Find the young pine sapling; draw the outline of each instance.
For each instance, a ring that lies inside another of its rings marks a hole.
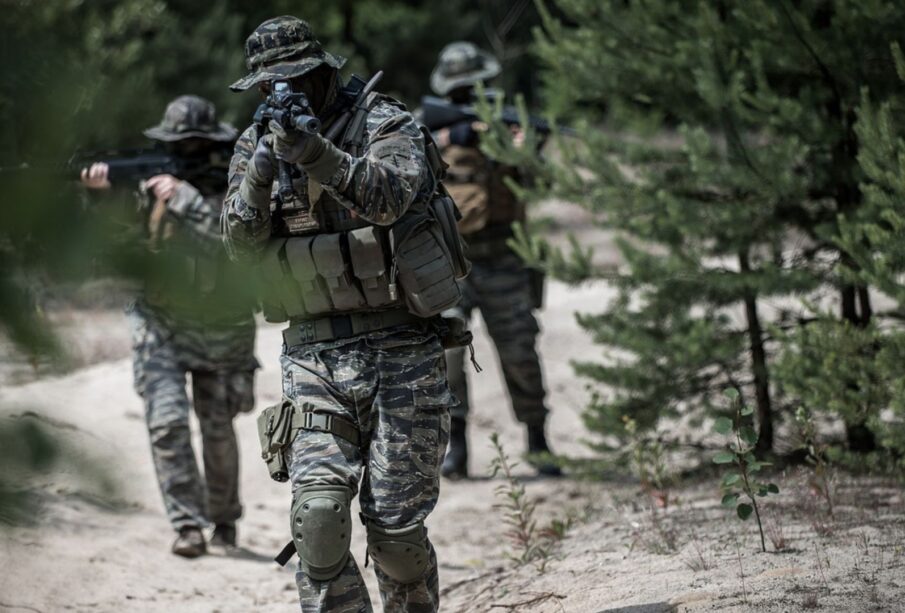
[[[774,484],[761,481],[757,478],[757,474],[770,463],[758,460],[754,452],[759,437],[753,426],[753,408],[745,405],[740,398],[737,389],[728,389],[725,394],[733,403],[735,410],[734,418],[724,417],[718,418],[713,426],[715,431],[730,438],[724,450],[717,453],[712,460],[717,464],[732,465],[721,481],[721,488],[723,492],[722,505],[728,508],[735,508],[737,516],[745,521],[753,514],[757,522],[763,552],[766,552],[765,535],[757,502],[757,498],[779,493],[779,488]]]

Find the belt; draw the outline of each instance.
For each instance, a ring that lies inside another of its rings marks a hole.
[[[288,347],[317,342],[323,342],[356,336],[360,334],[382,330],[406,324],[424,323],[424,319],[416,316],[404,309],[396,309],[387,311],[351,313],[301,321],[292,322],[288,328],[283,331],[283,339]]]

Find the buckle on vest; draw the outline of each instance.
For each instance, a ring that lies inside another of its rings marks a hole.
[[[333,420],[332,415],[310,412],[303,412],[303,420],[302,429],[326,432],[332,432]]]

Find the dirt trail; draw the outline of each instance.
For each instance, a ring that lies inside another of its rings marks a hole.
[[[836,519],[825,519],[800,479],[792,475],[778,480],[784,493],[771,515],[774,526],[782,524],[787,545],[783,553],[759,554],[753,524],[740,525],[721,509],[715,480],[674,490],[671,508],[651,514],[648,499],[631,483],[526,480],[529,495],[537,502],[541,521],[570,512],[579,518],[543,575],[532,566],[514,568],[507,558],[500,512],[492,508],[497,481],[486,478],[443,484],[440,501],[428,524],[440,561],[444,611],[541,611],[651,613],[666,611],[794,611],[815,607],[833,611],[905,611],[905,500],[901,487],[878,481],[841,481]],[[173,535],[164,516],[155,483],[141,404],[131,389],[131,364],[120,358],[58,377],[0,388],[0,419],[32,410],[66,433],[76,458],[37,486],[42,504],[32,526],[0,531],[0,612],[85,612],[153,611],[198,612],[298,611],[293,570],[277,567],[270,559],[286,542],[289,488],[270,480],[259,458],[253,414],[237,419],[242,455],[242,497],[247,509],[239,529],[241,549],[229,556],[218,553],[190,562],[168,553]],[[588,396],[583,382],[574,377],[568,359],[594,359],[599,351],[576,326],[573,311],[598,309],[613,293],[605,286],[570,288],[551,282],[541,321],[543,330],[540,345],[553,412],[550,428],[554,450],[575,456],[587,454],[580,414]],[[513,420],[494,355],[480,322],[476,327],[476,350],[484,372],[473,376],[472,473],[483,476],[492,454],[487,437],[496,430],[510,455],[522,454],[525,431]],[[279,328],[261,326],[257,353],[263,365],[257,380],[258,409],[279,399]],[[82,322],[90,339],[109,338],[111,355],[125,350],[125,320],[107,317]],[[84,459],[103,464],[117,485],[115,495],[104,494],[84,476]],[[360,564],[364,559],[364,532],[355,526],[352,550]],[[365,569],[376,611],[380,609],[372,570]],[[600,254],[606,264],[615,262],[611,251]]]
[[[195,561],[180,560],[167,552],[173,536],[163,514],[154,478],[141,404],[131,388],[131,366],[127,358],[90,367],[59,378],[49,378],[0,390],[0,406],[6,416],[30,411],[77,429],[65,431],[80,455],[106,465],[119,487],[112,500],[93,490],[75,468],[51,475],[41,484],[42,508],[36,525],[1,535],[0,610],[151,611],[206,611],[293,610],[297,608],[293,574],[269,561],[286,541],[286,520],[290,498],[288,487],[271,481],[259,460],[253,415],[241,415],[237,421],[242,453],[242,495],[247,511],[240,525],[241,552],[231,557],[214,555]],[[439,554],[443,584],[452,584],[499,563],[501,526],[491,507],[495,483],[483,478],[474,481],[444,484],[439,505],[428,524]],[[579,414],[586,398],[582,385],[573,379],[568,362],[578,344],[588,345],[570,314],[576,305],[602,300],[601,290],[571,289],[553,284],[542,320],[544,333],[541,344],[555,417],[550,426],[553,447],[564,452],[583,453]],[[524,451],[524,431],[512,418],[494,354],[479,323],[476,347],[484,372],[473,377],[474,410],[472,472],[483,477],[491,455],[487,437],[496,430],[513,457]],[[257,353],[263,365],[257,380],[257,408],[276,401],[279,393],[279,327],[263,325],[260,329]],[[531,483],[531,491],[546,494],[576,487],[568,481]],[[364,561],[364,531],[357,525],[352,549],[359,562]],[[99,326],[125,326],[125,321],[111,322],[105,317]],[[377,596],[371,569],[365,571],[376,600]],[[109,333],[121,343],[124,336],[118,328]]]

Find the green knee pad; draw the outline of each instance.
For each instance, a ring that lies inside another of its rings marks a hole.
[[[427,570],[429,559],[429,547],[423,521],[401,528],[385,528],[368,521],[366,528],[367,532],[368,554],[380,570],[392,579],[402,584],[411,583],[423,577]]]
[[[350,504],[352,499],[352,490],[344,486],[312,486],[300,488],[295,494],[291,512],[291,534],[300,559],[301,570],[309,577],[316,580],[329,580],[337,576],[343,569],[348,558],[352,532]]]

